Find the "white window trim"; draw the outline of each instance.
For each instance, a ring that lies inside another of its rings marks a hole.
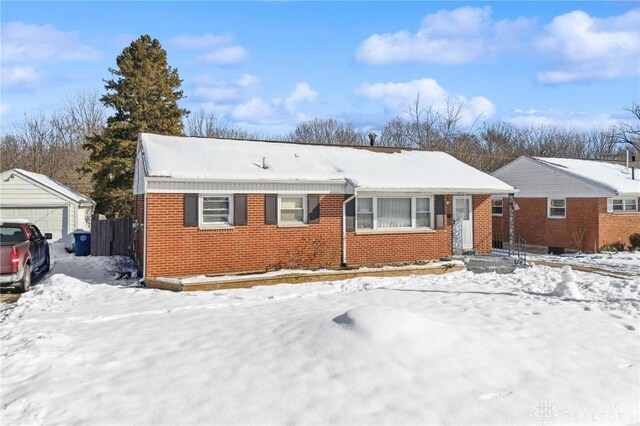
[[[492,211],[492,216],[495,217],[503,217],[504,211],[504,200],[501,198],[492,198],[492,207],[491,205]],[[500,201],[501,205],[501,209],[502,213],[498,214],[497,213],[493,213],[493,202],[496,201]]]
[[[567,211],[567,205],[566,198],[547,198],[547,218],[550,219],[566,219]],[[551,201],[553,200],[563,200],[564,202],[564,215],[562,216],[552,216],[551,213]]]
[[[307,194],[284,194],[282,195],[278,195],[277,214],[277,222],[279,227],[304,227],[308,226],[307,221]],[[292,197],[302,198],[303,202],[303,222],[289,222],[281,220],[281,199],[284,198],[294,198]]]
[[[355,220],[355,229],[356,233],[401,233],[405,232],[409,233],[424,232],[435,232],[435,211],[434,196],[432,195],[415,195],[411,196],[401,195],[384,195],[380,196],[374,195],[364,195],[356,197]],[[407,198],[411,199],[411,227],[406,227],[390,228],[384,227],[382,228],[378,227],[377,208],[377,200],[385,198]],[[357,204],[359,198],[372,198],[373,222],[373,228],[358,228],[357,218],[358,214]],[[416,216],[417,198],[426,198],[430,199],[430,227],[416,227]]]
[[[608,206],[609,204],[611,209],[610,213],[617,214],[623,214],[638,213],[639,211],[638,199],[634,197],[612,197],[608,199]],[[617,211],[613,209],[613,201],[618,200],[622,201],[623,210]],[[627,200],[631,200],[635,201],[635,206],[636,206],[635,210],[625,210],[626,205],[625,201],[629,201]]]
[[[202,229],[228,229],[233,228],[234,219],[233,215],[234,209],[233,205],[234,197],[232,194],[200,194],[198,198],[198,227]],[[207,223],[203,222],[203,197],[225,197],[229,199],[229,224],[221,224]]]

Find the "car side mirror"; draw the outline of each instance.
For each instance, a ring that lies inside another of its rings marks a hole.
[[[51,240],[52,238],[52,233],[45,233],[44,235],[46,240]]]

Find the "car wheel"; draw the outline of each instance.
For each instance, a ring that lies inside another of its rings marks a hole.
[[[49,253],[47,253],[44,264],[44,267],[42,271],[43,274],[49,272],[50,270],[50,257]]]
[[[25,265],[24,270],[24,276],[22,281],[22,285],[20,287],[20,291],[24,293],[25,292],[29,291],[31,283],[31,266],[29,265]]]

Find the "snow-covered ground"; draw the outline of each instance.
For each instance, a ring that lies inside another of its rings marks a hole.
[[[104,271],[104,258],[73,258],[56,249],[57,260],[51,274],[13,304],[0,307],[1,369],[0,403],[2,424],[184,424],[637,424],[639,420],[640,381],[639,278],[623,279],[537,266],[508,275],[475,275],[466,271],[436,276],[411,276],[395,278],[360,278],[337,282],[274,286],[209,292],[177,293],[136,287],[134,281],[120,283]]]
[[[640,251],[627,252],[609,253],[585,254],[546,255],[532,254],[528,255],[530,260],[534,262],[539,259],[571,265],[593,267],[614,272],[621,272],[633,275],[640,275]]]

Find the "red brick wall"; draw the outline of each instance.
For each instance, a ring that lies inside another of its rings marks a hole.
[[[474,249],[480,253],[490,253],[492,250],[492,226],[491,213],[492,209],[491,204],[491,195],[474,195],[473,200],[474,244]]]
[[[283,268],[312,268],[319,267],[338,268],[342,261],[342,195],[324,195],[320,197],[320,223],[301,227],[282,227],[264,224],[264,194],[249,194],[247,200],[248,225],[222,230],[206,230],[183,226],[183,194],[147,194],[147,258],[146,277],[199,275],[254,271]],[[373,234],[366,235],[349,232],[347,236],[347,261],[350,266],[419,261],[437,259],[451,254],[451,222],[448,218],[446,229],[425,233]],[[490,196],[474,196],[474,245],[478,251],[487,252],[491,251],[491,205]],[[136,197],[136,212],[142,219],[143,199]],[[451,215],[451,196],[446,196],[446,214]]]
[[[529,245],[535,245],[593,252],[597,251],[602,244],[615,242],[619,240],[628,244],[628,235],[634,232],[640,232],[640,213],[626,214],[618,214],[606,213],[607,203],[606,198],[566,198],[567,205],[566,218],[562,219],[547,219],[547,198],[517,198],[516,202],[520,208],[515,214],[516,234],[522,236]],[[502,218],[493,218],[495,232],[502,232],[508,236],[508,208],[507,199],[504,199],[504,214]]]
[[[598,201],[599,224],[598,247],[607,244],[619,242],[629,245],[629,235],[635,233],[640,233],[640,212],[630,213],[606,213],[606,199],[602,198]],[[640,203],[640,199],[637,201]]]
[[[498,241],[509,241],[509,209],[508,198],[504,196],[503,201],[503,212],[502,216],[492,216],[492,232],[495,237]]]
[[[147,277],[212,274],[285,268],[318,267],[339,267],[341,262],[342,195],[325,195],[320,197],[320,223],[301,227],[282,227],[264,224],[264,195],[250,193],[247,198],[247,225],[225,230],[206,230],[183,226],[183,194],[148,194],[147,233],[147,266],[146,273]]]

